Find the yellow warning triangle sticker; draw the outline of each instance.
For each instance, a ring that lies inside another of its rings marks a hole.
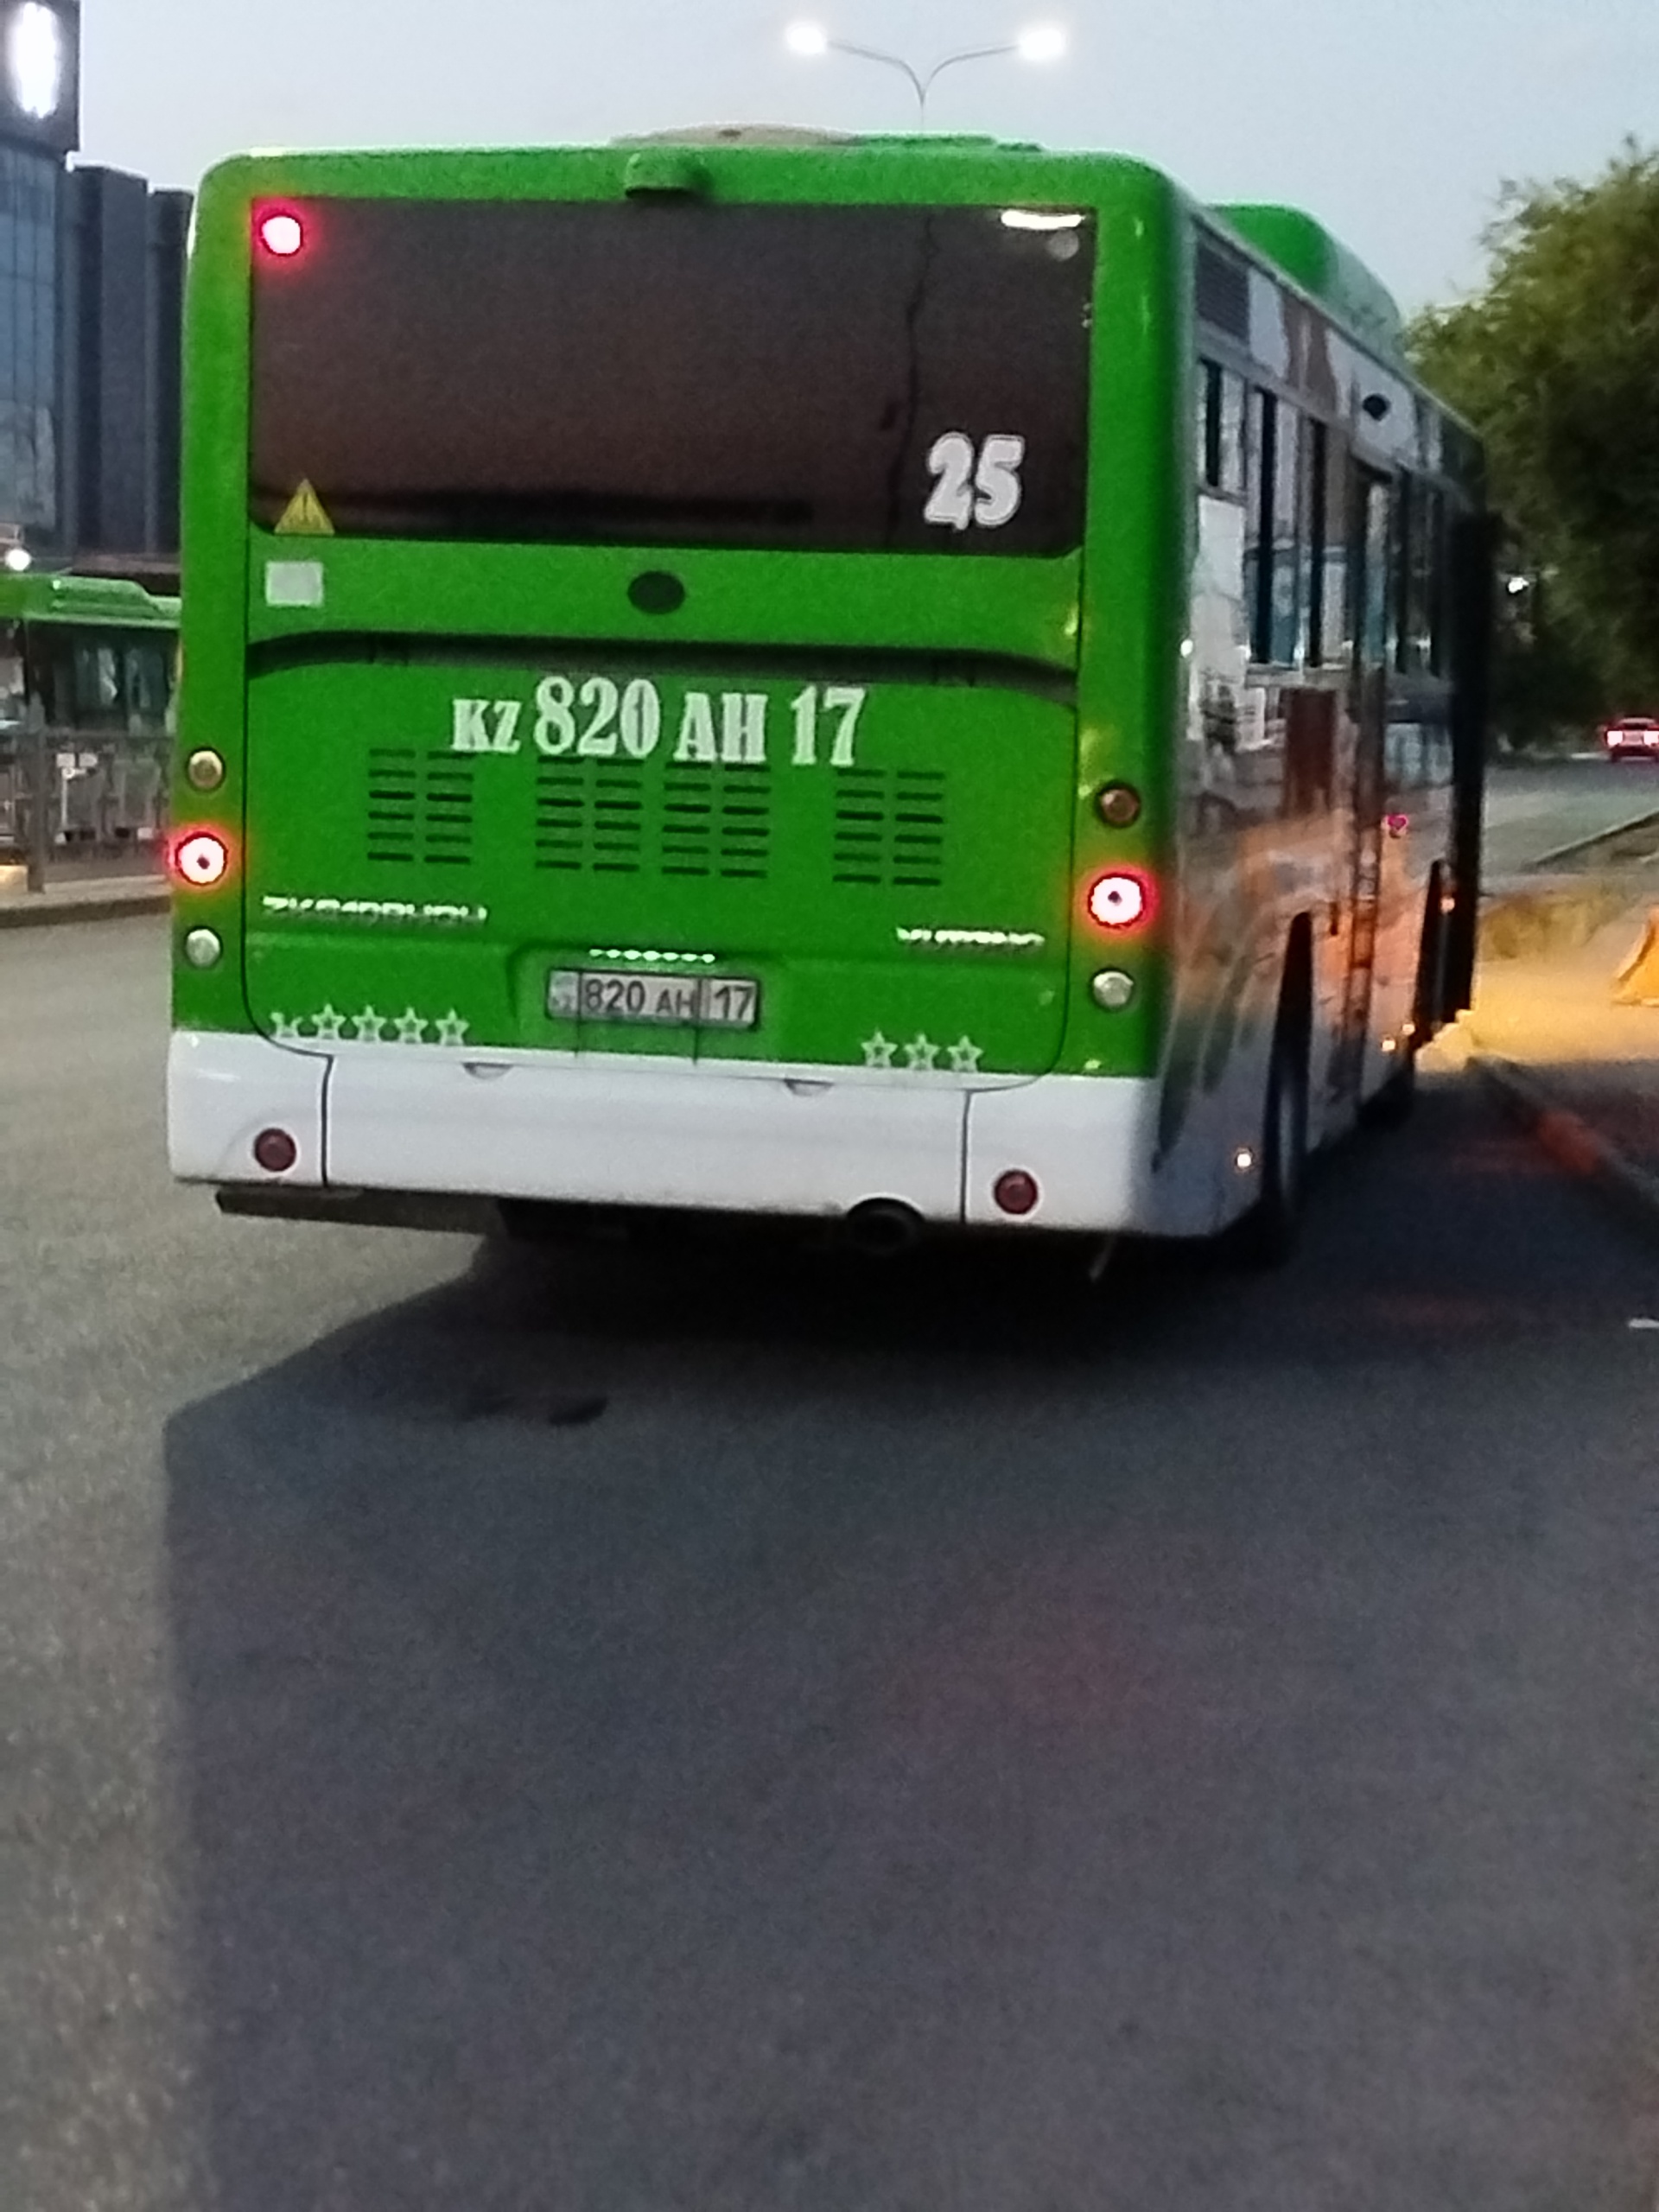
[[[335,534],[334,524],[310,481],[307,480],[302,481],[276,526],[276,535],[331,537]]]

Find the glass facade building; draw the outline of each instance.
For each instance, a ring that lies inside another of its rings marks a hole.
[[[60,531],[60,413],[63,396],[60,348],[60,215],[64,179],[60,161],[37,148],[0,144],[0,522],[52,539]]]
[[[80,0],[0,0],[0,546],[17,543],[86,569],[167,582],[177,565],[182,285],[190,202],[188,194],[151,191],[143,179],[92,165],[67,166],[79,143]]]
[[[63,289],[63,247],[67,157],[79,144],[80,0],[0,0],[0,537],[60,547],[66,536],[65,482],[67,389]]]

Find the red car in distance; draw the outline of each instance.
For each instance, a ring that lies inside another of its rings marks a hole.
[[[1610,760],[1635,758],[1659,759],[1659,720],[1636,716],[1621,717],[1603,726],[1600,736]]]

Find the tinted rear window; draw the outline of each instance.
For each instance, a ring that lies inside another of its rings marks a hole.
[[[306,249],[289,261],[262,259],[255,283],[251,511],[270,527],[308,482],[341,535],[442,539],[1051,555],[1082,539],[1094,238],[1088,220],[1034,229],[994,209],[779,207],[329,200],[302,206]]]

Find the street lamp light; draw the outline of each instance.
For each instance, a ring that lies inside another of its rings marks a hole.
[[[820,25],[809,20],[792,23],[785,33],[787,49],[803,59],[820,59],[832,52],[894,69],[905,77],[917,98],[920,124],[926,127],[928,100],[936,82],[946,71],[968,63],[1002,58],[1014,58],[1037,66],[1058,61],[1067,50],[1066,33],[1058,25],[1031,26],[1012,41],[995,46],[951,53],[924,73],[901,57],[834,38]]]

